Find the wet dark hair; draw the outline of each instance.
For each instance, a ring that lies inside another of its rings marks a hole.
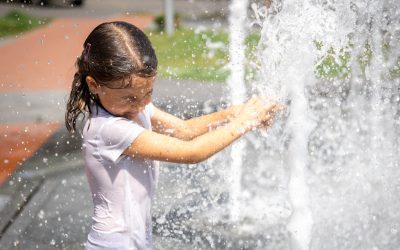
[[[95,80],[97,84],[106,86],[110,88],[123,88],[131,84],[131,76],[136,75],[142,77],[151,77],[156,75],[157,69],[157,58],[149,40],[145,34],[138,28],[130,23],[118,21],[116,22],[109,22],[98,25],[88,36],[83,45],[83,51],[80,57],[77,58],[76,65],[77,71],[74,76],[65,115],[65,122],[67,129],[71,132],[76,131],[76,122],[81,113],[84,118],[86,113],[92,114],[91,104],[101,105],[97,96],[91,93],[86,82],[86,77],[90,76]]]

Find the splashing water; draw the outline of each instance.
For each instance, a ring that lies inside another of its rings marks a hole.
[[[290,203],[293,209],[288,226],[291,237],[290,243],[291,249],[307,249],[311,238],[312,222],[312,217],[309,205],[309,193],[306,181],[308,176],[307,169],[309,163],[308,154],[308,137],[312,130],[312,123],[308,113],[308,104],[304,90],[307,84],[314,84],[316,80],[314,76],[314,66],[317,54],[313,41],[318,30],[308,29],[309,23],[315,23],[317,28],[320,10],[306,2],[294,1],[284,1],[281,6],[281,12],[264,23],[263,36],[263,41],[267,46],[263,52],[264,64],[263,71],[268,81],[277,84],[291,102],[290,107],[290,115],[287,121],[287,131],[291,136],[285,161],[290,171],[290,177],[288,185]],[[275,86],[271,83],[270,86]]]
[[[262,89],[265,95],[276,95],[289,103],[288,107],[290,114],[286,122],[285,133],[287,137],[280,153],[285,166],[289,169],[288,195],[292,211],[288,224],[291,249],[364,249],[368,247],[389,248],[398,246],[400,239],[398,232],[400,219],[397,185],[400,175],[398,168],[399,158],[399,48],[400,26],[399,3],[395,1],[349,1],[282,0],[273,2],[271,9],[260,8],[256,16],[265,16],[262,26],[259,55],[259,80],[258,89]],[[269,134],[272,138],[281,135]]]
[[[229,80],[232,104],[243,102],[246,91],[272,97],[287,105],[288,116],[277,119],[264,138],[257,132],[247,134],[243,140],[243,146],[236,144],[229,150],[224,151],[197,167],[181,173],[175,180],[183,190],[191,190],[190,196],[181,198],[187,213],[193,216],[187,226],[193,230],[190,236],[196,235],[195,241],[204,243],[206,249],[330,249],[397,249],[400,244],[400,104],[400,2],[396,0],[377,1],[353,0],[276,0],[268,10],[264,7],[256,8],[256,22],[262,27],[258,49],[255,55],[258,61],[246,62],[243,45],[247,2],[231,1],[230,60],[231,75]],[[244,85],[244,66],[258,74]],[[226,172],[233,173],[229,183],[225,186]],[[230,164],[231,169],[227,170],[222,167]],[[182,179],[190,179],[187,185]],[[179,210],[178,214],[187,214]]]

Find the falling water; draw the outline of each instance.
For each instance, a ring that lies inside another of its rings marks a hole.
[[[384,142],[381,140],[384,138],[383,131],[384,133],[383,118],[382,113],[385,109],[382,100],[383,79],[381,78],[385,70],[382,48],[382,43],[383,43],[381,31],[382,21],[381,17],[383,13],[383,1],[375,1],[370,3],[370,4],[366,10],[368,20],[370,25],[368,35],[365,40],[369,42],[374,59],[370,64],[366,66],[366,80],[370,82],[372,92],[371,95],[371,108],[369,116],[369,123],[371,127],[371,146],[373,147],[371,151],[371,165],[376,168],[379,167],[379,162],[381,162],[379,149],[383,147]]]
[[[230,89],[230,98],[233,105],[239,104],[245,102],[246,89],[244,83],[244,76],[245,48],[244,43],[246,34],[245,29],[245,25],[247,14],[248,0],[233,0],[230,5],[229,30],[229,42],[230,44],[229,49],[230,61],[229,65],[230,71],[230,75],[228,79],[228,85]],[[238,221],[240,214],[240,203],[239,198],[241,190],[241,184],[242,172],[241,168],[243,163],[243,155],[246,145],[244,140],[237,142],[232,146],[231,153],[231,157],[232,161],[231,166],[231,176],[230,183],[231,181],[230,198],[230,219],[233,221]]]
[[[399,159],[395,157],[398,133],[395,128],[398,124],[398,107],[393,109],[393,104],[398,104],[399,81],[389,75],[389,70],[397,69],[398,75],[399,41],[399,4],[395,1],[349,1],[282,0],[273,2],[270,10],[261,7],[258,14],[265,17],[262,27],[260,44],[259,85],[266,85],[288,103],[289,115],[286,122],[285,132],[287,136],[286,151],[281,155],[289,171],[288,194],[292,209],[287,228],[290,234],[290,249],[324,249],[324,241],[329,241],[332,234],[347,239],[342,241],[332,241],[329,245],[334,248],[345,248],[370,245],[356,242],[369,242],[359,235],[357,240],[352,240],[354,233],[349,225],[358,225],[348,217],[342,215],[344,211],[351,214],[356,213],[356,200],[367,207],[358,210],[362,226],[367,228],[377,216],[370,218],[366,215],[380,210],[372,206],[374,200],[384,200],[387,206],[392,207],[392,202],[383,198],[379,198],[379,194],[393,189],[393,183],[385,183],[385,178],[374,176],[374,173],[400,175],[394,169]],[[385,208],[386,216],[398,218],[398,214],[391,212],[397,210]],[[378,189],[369,197],[364,195],[372,190],[373,186]],[[329,230],[327,225],[335,225]],[[353,183],[346,187],[351,179]]]
[[[243,140],[246,144],[235,144],[228,156],[226,150],[206,163],[207,174],[201,171],[192,179],[196,188],[208,187],[207,191],[195,197],[206,203],[206,212],[194,217],[191,224],[196,228],[195,232],[206,232],[204,243],[212,249],[230,248],[235,249],[328,249],[397,249],[400,244],[400,26],[400,2],[396,0],[381,1],[377,0],[274,0],[270,8],[253,5],[261,31],[258,49],[251,64],[245,60],[243,44],[247,3],[239,0],[231,2],[230,31],[230,83],[232,103],[242,102],[246,93],[244,82],[244,64],[258,74],[248,79],[247,91],[276,97],[287,106],[287,116],[279,117],[262,138],[258,132],[248,133]],[[226,172],[207,166],[219,165],[227,159],[232,159],[231,169],[232,177],[229,187],[223,187],[217,179],[225,180]],[[196,203],[189,209],[193,211],[202,207]],[[229,201],[227,205],[225,189],[229,189]]]

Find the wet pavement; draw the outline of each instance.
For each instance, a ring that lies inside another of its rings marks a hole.
[[[0,45],[0,113],[0,143],[2,150],[0,155],[0,249],[82,249],[91,221],[92,208],[90,195],[84,173],[80,136],[68,134],[63,124],[65,105],[74,70],[74,61],[81,51],[81,47],[86,36],[97,24],[106,20],[123,20],[133,23],[141,28],[149,26],[152,20],[152,15],[123,15],[116,16],[83,18],[62,17],[55,20],[45,27],[25,34]],[[157,79],[155,87],[154,102],[157,106],[181,116],[191,116],[215,109],[215,104],[223,103],[223,85],[217,84]],[[194,249],[191,245],[170,237],[163,237],[155,235],[155,249]],[[157,195],[156,204],[163,204],[163,195]],[[160,186],[168,182],[168,178],[161,177]],[[170,192],[170,198],[176,190],[170,188],[163,193]]]
[[[0,188],[0,222],[1,236],[0,241],[1,249],[54,249],[82,249],[91,220],[92,209],[91,204],[91,199],[84,173],[83,160],[81,156],[81,141],[79,136],[74,136],[68,133],[62,123],[63,111],[60,107],[47,105],[43,101],[43,107],[37,107],[36,111],[41,110],[42,124],[48,124],[46,120],[53,120],[50,124],[55,123],[54,133],[48,135],[45,141],[37,150],[32,148],[32,153],[8,178]],[[156,81],[154,102],[157,106],[181,116],[189,117],[198,114],[197,112],[206,112],[214,109],[209,100],[225,101],[219,99],[223,91],[223,86],[219,84],[205,84],[188,81],[172,81],[161,79]],[[176,239],[155,236],[155,249],[174,249],[178,247],[185,249],[194,249]],[[160,186],[163,191],[162,195],[158,194],[155,203],[162,207],[166,204],[163,197],[173,197],[177,190],[168,184],[168,177],[161,176]],[[41,103],[41,97],[36,93],[24,95],[33,103]],[[38,118],[23,107],[20,112],[21,116],[37,119]],[[62,102],[67,93],[61,91],[51,97]],[[33,125],[26,125],[31,130]],[[41,92],[44,96],[50,93]],[[7,124],[11,127],[15,124]],[[154,210],[160,210],[156,206]]]

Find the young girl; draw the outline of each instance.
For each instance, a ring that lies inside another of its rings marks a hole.
[[[74,78],[66,112],[66,125],[69,131],[75,131],[78,115],[89,113],[83,131],[83,150],[86,174],[92,194],[94,209],[93,221],[85,249],[151,249],[151,201],[157,180],[158,160],[178,163],[198,163],[218,152],[249,131],[256,128],[263,128],[269,125],[273,116],[280,108],[276,103],[265,105],[263,99],[254,97],[244,104],[230,107],[222,111],[187,120],[182,120],[155,107],[152,103],[152,95],[157,67],[157,58],[149,40],[143,32],[133,25],[125,22],[111,22],[101,24],[92,31],[84,43],[82,55],[77,60],[77,71]]]

